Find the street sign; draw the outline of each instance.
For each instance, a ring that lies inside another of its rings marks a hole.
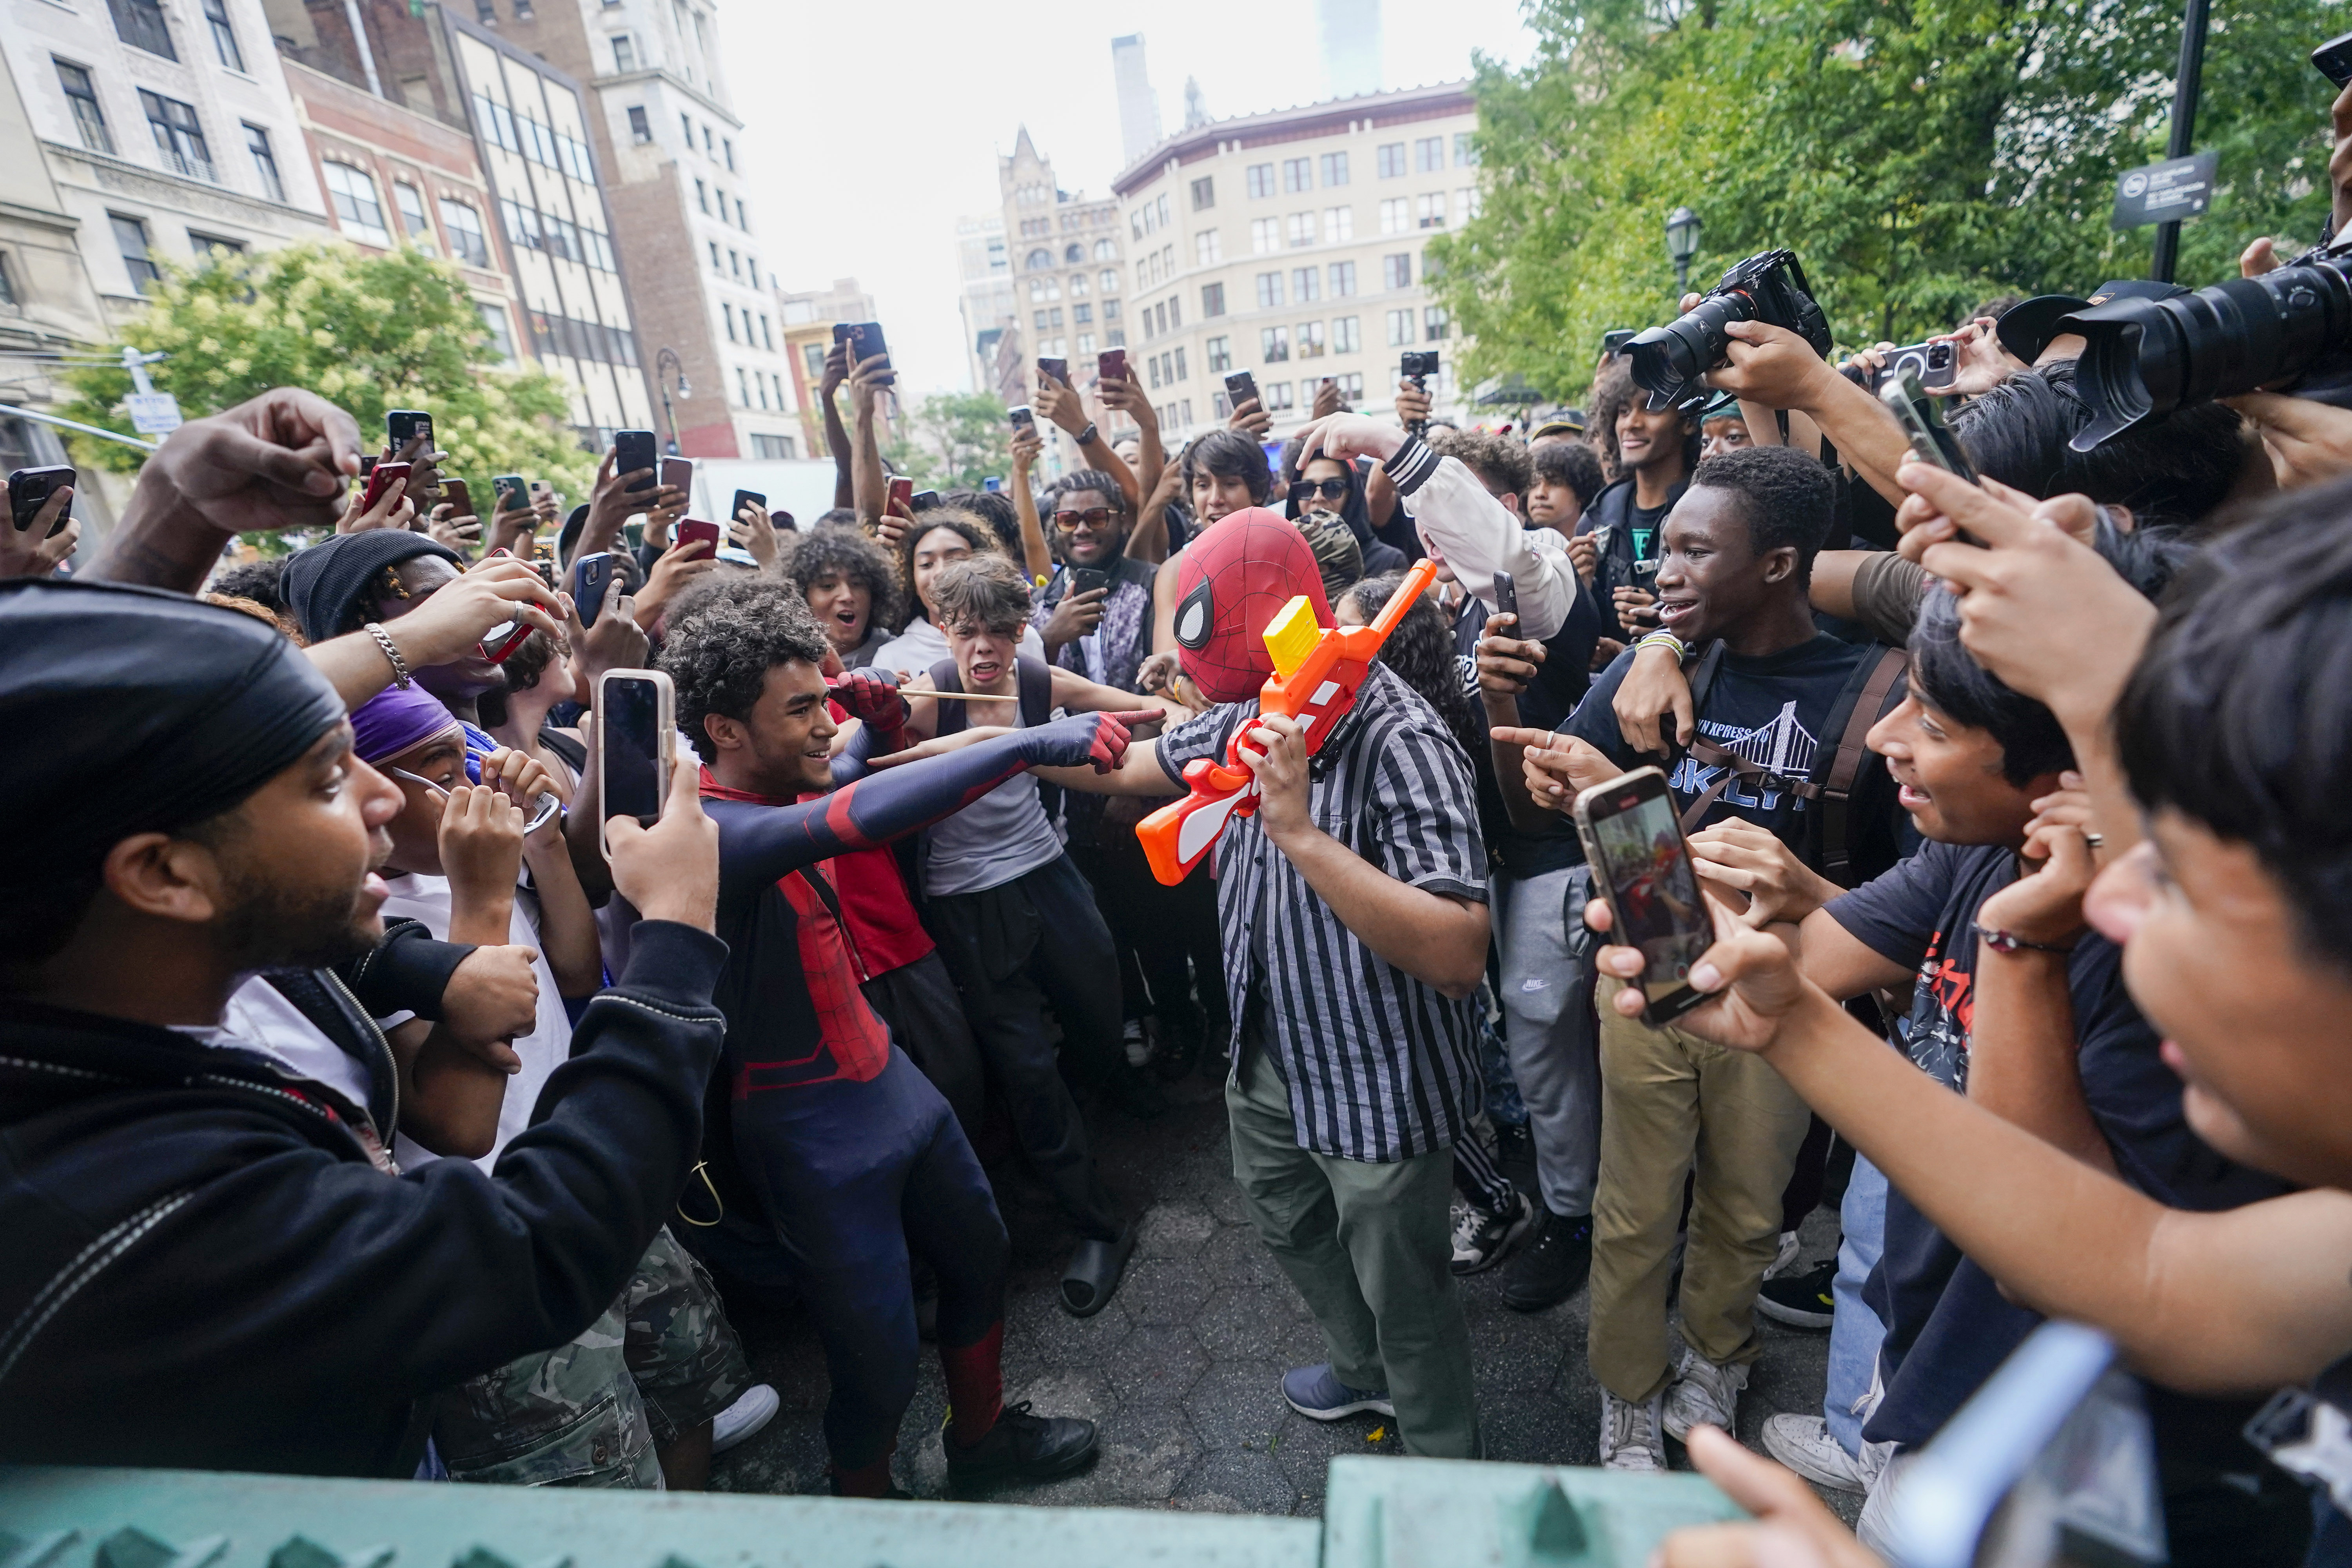
[[[126,395],[125,404],[134,429],[142,435],[165,435],[176,430],[184,421],[175,397],[172,394],[147,392]]]
[[[2111,226],[2119,230],[2162,223],[2172,223],[2205,213],[2210,207],[2217,174],[2218,153],[2207,151],[2128,171],[2119,178]]]

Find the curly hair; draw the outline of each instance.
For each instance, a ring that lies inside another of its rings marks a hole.
[[[1633,380],[1629,360],[1620,357],[1596,378],[1592,394],[1593,405],[1588,430],[1598,436],[1605,471],[1615,479],[1625,478],[1616,431],[1618,417],[1638,400],[1646,400],[1648,394]],[[1691,471],[1699,461],[1704,438],[1696,417],[1685,419],[1685,470]]]
[[[1457,458],[1492,491],[1524,498],[1532,482],[1533,469],[1528,451],[1517,438],[1483,430],[1455,430],[1432,433],[1428,444],[1441,455]]]
[[[945,503],[925,510],[908,530],[901,546],[893,552],[902,600],[911,610],[921,604],[914,581],[914,556],[917,545],[927,534],[943,528],[962,536],[975,555],[1005,553],[997,534],[986,521],[962,507]]]
[[[866,589],[870,597],[869,624],[896,630],[904,626],[898,580],[890,554],[864,534],[848,529],[822,528],[798,541],[784,574],[805,599],[814,584],[826,577],[837,575]]]
[[[1009,494],[1003,491],[981,491],[961,490],[949,493],[942,498],[947,505],[960,509],[979,519],[993,531],[1007,555],[1019,559],[1022,552],[1021,530],[1016,510]]]
[[[1412,605],[1388,637],[1377,658],[1434,709],[1441,721],[1467,755],[1476,757],[1483,742],[1465,689],[1461,665],[1448,619],[1431,598],[1424,595]],[[1348,592],[1348,597],[1369,625],[1391,598],[1403,580],[1400,573],[1363,580]]]
[[[745,720],[761,695],[769,669],[794,662],[821,666],[831,645],[794,584],[761,574],[714,574],[666,617],[664,642],[655,666],[670,676],[675,687],[677,725],[703,750],[716,749],[704,722],[713,714]]]
[[[1038,509],[1042,518],[1050,521],[1055,504],[1064,496],[1076,491],[1091,490],[1106,496],[1111,510],[1124,518],[1129,510],[1125,494],[1114,476],[1101,469],[1079,469],[1067,474],[1051,483],[1038,498]]]
[[[1580,507],[1589,507],[1606,483],[1599,457],[1581,440],[1550,441],[1529,452],[1534,477],[1554,484],[1566,485],[1578,496]]]
[[[1030,589],[1021,569],[1003,555],[991,552],[948,563],[934,581],[933,595],[939,612],[939,627],[943,633],[953,625],[977,625],[993,632],[1016,634],[1026,622],[1031,605]]]
[[[1794,548],[1798,559],[1797,583],[1808,584],[1813,562],[1826,537],[1834,508],[1835,488],[1829,470],[1817,459],[1793,447],[1773,446],[1739,448],[1705,459],[1695,471],[1693,485],[1738,493],[1755,555],[1760,556],[1783,546]]]
[[[228,566],[216,574],[208,585],[211,593],[257,603],[274,612],[282,612],[287,608],[280,591],[279,583],[288,557],[268,557]]]

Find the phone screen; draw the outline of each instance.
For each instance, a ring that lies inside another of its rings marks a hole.
[[[606,820],[629,815],[649,824],[659,816],[665,792],[660,765],[661,750],[659,687],[652,680],[642,679],[609,679],[602,684],[599,700],[604,704],[602,745],[603,813]]]
[[[1712,931],[1672,798],[1660,780],[1628,779],[1601,789],[1587,804],[1589,842],[1617,922],[1613,942],[1640,948],[1647,961],[1643,989],[1659,1018],[1656,1005],[1688,992],[1688,972],[1712,943]]]

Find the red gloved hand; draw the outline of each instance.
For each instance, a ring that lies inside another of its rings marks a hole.
[[[829,697],[849,715],[880,731],[890,733],[903,728],[909,715],[908,704],[887,678],[873,669],[862,669],[827,683]]]

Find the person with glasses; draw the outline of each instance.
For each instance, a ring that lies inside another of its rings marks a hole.
[[[1295,448],[1286,455],[1285,476],[1288,486],[1284,515],[1295,521],[1312,513],[1329,514],[1354,533],[1362,554],[1363,576],[1371,577],[1401,573],[1411,563],[1402,552],[1381,540],[1372,529],[1364,478],[1355,464]]]

